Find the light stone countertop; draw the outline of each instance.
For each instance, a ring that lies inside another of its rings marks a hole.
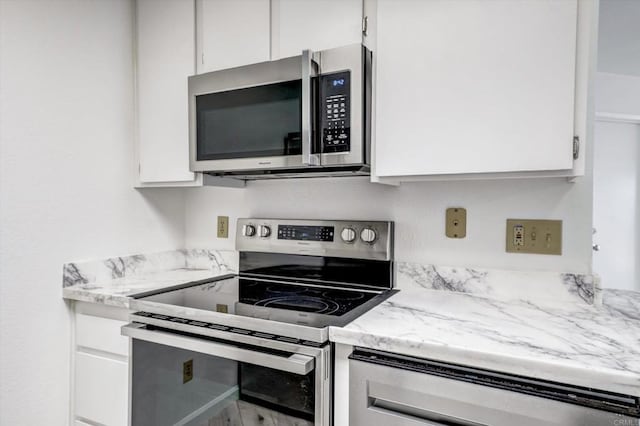
[[[600,307],[581,303],[537,303],[521,300],[498,300],[467,293],[414,288],[401,291],[343,328],[331,327],[330,340],[334,342],[481,368],[614,392],[640,397],[640,298],[638,293],[614,290],[602,292],[604,302]]]
[[[133,295],[184,284],[203,282],[234,273],[237,269],[237,255],[235,251],[195,250],[179,250],[173,251],[113,258],[97,261],[66,263],[63,268],[63,298],[103,304],[118,307],[128,308]]]
[[[574,274],[524,273],[397,263],[397,286],[401,291],[343,328],[330,327],[330,338],[333,342],[363,347],[594,388],[640,397],[640,293],[617,290],[600,290],[597,277]],[[181,250],[65,264],[63,270],[63,298],[128,308],[133,295],[173,286],[210,280],[237,272],[237,252],[204,250]],[[533,283],[543,283],[543,291],[532,291]]]

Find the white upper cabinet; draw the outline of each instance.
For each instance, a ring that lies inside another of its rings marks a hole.
[[[195,73],[195,5],[193,0],[136,0],[136,68],[137,140],[138,179],[135,186],[177,186],[200,185],[201,175],[189,172],[187,77]]]
[[[272,30],[273,44],[273,59],[299,55],[305,49],[310,49],[316,51],[356,43],[362,43],[362,18],[363,4],[362,0],[272,0],[273,26]]]
[[[196,5],[197,9],[198,57],[197,72],[202,73],[227,68],[266,61],[270,60],[270,0],[197,0]]]
[[[578,6],[578,0],[458,0],[378,0],[376,21],[376,97],[375,174],[380,177],[425,176],[463,174],[520,173],[543,171],[570,171],[574,166],[573,152]]]

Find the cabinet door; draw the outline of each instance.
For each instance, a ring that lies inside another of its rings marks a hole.
[[[573,168],[574,103],[576,62],[577,0],[471,0],[451,1],[379,0],[377,5],[376,96],[376,143],[375,168],[378,176],[405,176],[567,170]]]
[[[198,73],[233,67],[270,60],[270,0],[197,0],[198,47]]]
[[[129,357],[129,339],[125,336],[121,335],[120,330],[127,322],[87,314],[77,313],[75,317],[76,321],[76,346],[83,348],[88,348],[99,351],[122,356]]]
[[[197,176],[189,170],[188,98],[187,85],[187,77],[195,73],[195,11],[194,0],[138,0],[136,13],[137,37],[137,108],[139,179],[140,186],[147,184],[169,183],[188,184],[197,182]]]
[[[315,51],[362,42],[362,17],[363,5],[362,0],[273,0],[273,17],[274,59],[298,55],[305,49],[310,49]]]
[[[77,352],[75,358],[75,412],[76,416],[101,424],[111,426],[126,426],[128,415],[128,364],[129,363],[83,352]]]

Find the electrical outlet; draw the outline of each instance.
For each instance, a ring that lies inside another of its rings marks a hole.
[[[523,247],[524,245],[524,235],[525,231],[523,225],[515,225],[513,229],[514,234],[513,239],[513,245],[516,247]]]
[[[506,219],[506,251],[512,253],[528,253],[537,254],[562,255],[562,221],[556,220]]]
[[[218,216],[217,219],[217,237],[220,238],[228,238],[229,226],[229,217],[227,216]]]
[[[459,207],[454,208],[448,208],[446,211],[446,227],[445,232],[447,237],[452,238],[466,238],[466,220],[467,214],[466,209]]]

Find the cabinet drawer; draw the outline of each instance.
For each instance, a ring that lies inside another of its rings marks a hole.
[[[127,322],[83,314],[76,314],[76,342],[77,346],[84,347],[120,355],[128,356],[129,346],[128,338],[121,335],[120,328]]]
[[[97,423],[109,426],[126,426],[128,417],[128,363],[79,352],[76,352],[75,393],[75,415]]]

